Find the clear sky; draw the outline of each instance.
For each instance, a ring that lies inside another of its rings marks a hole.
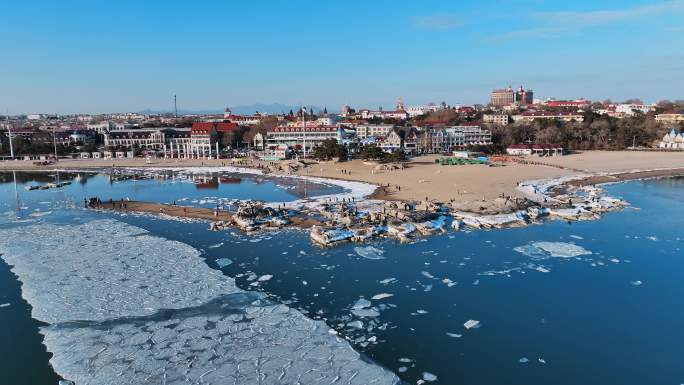
[[[296,0],[204,1],[4,0],[0,2],[0,110],[15,113],[48,112],[54,113],[132,111],[147,109],[170,109],[174,92],[182,109],[211,109],[256,103],[313,104],[339,110],[344,103],[357,107],[391,106],[400,95],[407,105],[446,101],[450,103],[486,103],[490,89],[521,84],[533,89],[537,97],[612,99],[641,98],[647,101],[684,98],[684,0],[601,0],[508,0],[494,1],[380,0],[312,1]]]

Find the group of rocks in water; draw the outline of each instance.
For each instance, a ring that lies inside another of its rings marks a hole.
[[[282,228],[289,225],[310,228],[310,238],[314,243],[324,246],[330,246],[343,242],[363,242],[378,237],[391,237],[405,243],[416,237],[446,232],[448,227],[458,230],[467,228],[480,229],[518,227],[537,222],[546,217],[571,221],[597,219],[601,213],[619,209],[628,205],[624,201],[604,196],[602,188],[594,186],[567,186],[553,193],[543,192],[537,185],[530,185],[533,190],[528,199],[504,196],[488,201],[460,202],[456,201],[442,202],[427,199],[416,202],[392,201],[360,201],[350,198],[329,198],[324,201],[312,199],[297,207],[285,204],[275,205],[259,201],[235,201],[231,212],[215,209],[213,217],[210,210],[203,218],[216,218],[211,222],[210,230],[217,231],[236,227],[245,232]],[[104,203],[97,197],[84,202],[85,207],[126,209],[126,202],[110,201]]]
[[[342,242],[363,242],[378,237],[391,237],[405,243],[416,237],[446,232],[449,226],[456,230],[469,228],[478,229],[503,228],[525,226],[539,221],[546,217],[565,220],[588,220],[597,219],[601,213],[626,207],[627,203],[621,200],[603,196],[601,189],[594,186],[569,187],[561,194],[545,198],[540,202],[528,199],[503,196],[491,201],[466,204],[453,201],[445,203],[427,199],[419,202],[387,201],[370,204],[367,200],[362,203],[351,199],[335,199],[296,209],[283,206],[275,208],[258,201],[239,202],[231,221],[220,221],[212,223],[211,230],[218,230],[235,226],[247,232],[270,228],[280,228],[296,221],[300,223],[305,221],[311,225],[310,237],[313,242],[322,246],[332,246]]]

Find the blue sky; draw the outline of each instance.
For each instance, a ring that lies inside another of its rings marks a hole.
[[[43,1],[3,0],[0,4],[0,110],[12,113],[49,112],[59,113],[169,109],[174,92],[182,109],[211,109],[231,105],[274,102],[326,106],[337,111],[345,102],[355,106],[391,106],[400,95],[408,105],[445,101],[449,103],[484,103],[491,88],[522,84],[534,89],[537,97],[610,99],[618,100],[639,97],[647,101],[684,98],[684,1],[597,1],[577,0],[570,2],[537,0],[479,1],[380,0],[314,1],[297,0],[205,1]]]

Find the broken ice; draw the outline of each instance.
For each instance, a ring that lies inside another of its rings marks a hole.
[[[154,236],[142,229],[115,220],[107,219],[76,225],[41,224],[12,229],[0,229],[0,252],[22,283],[22,294],[32,307],[32,317],[49,324],[41,328],[47,350],[52,353],[51,365],[59,375],[78,384],[165,384],[169,385],[238,383],[283,384],[287,383],[326,384],[338,382],[348,384],[396,384],[400,381],[393,373],[360,357],[345,340],[329,333],[330,328],[323,321],[315,321],[286,306],[267,301],[264,294],[239,290],[232,279],[207,266],[197,250],[185,244]]]
[[[375,260],[384,259],[383,254],[384,254],[384,250],[379,249],[372,246],[368,246],[364,247],[354,247],[354,251],[360,256],[367,259]]]
[[[573,243],[559,242],[533,242],[527,245],[515,247],[514,250],[522,254],[530,257],[534,259],[547,259],[551,257],[564,258],[571,258],[586,255],[592,255],[591,251],[587,250],[580,246]]]

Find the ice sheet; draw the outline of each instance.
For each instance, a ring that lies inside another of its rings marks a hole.
[[[0,229],[0,253],[22,282],[22,295],[32,305],[34,317],[49,324],[41,329],[48,351],[52,353],[51,363],[57,373],[78,384],[134,383],[139,384],[273,384],[294,383],[397,384],[399,379],[391,372],[364,359],[345,341],[329,333],[330,328],[323,322],[311,320],[298,311],[266,300],[263,294],[239,290],[232,279],[211,268],[200,258],[197,250],[185,244],[150,235],[142,229],[115,220],[107,219],[76,225],[35,224],[16,229]]]

